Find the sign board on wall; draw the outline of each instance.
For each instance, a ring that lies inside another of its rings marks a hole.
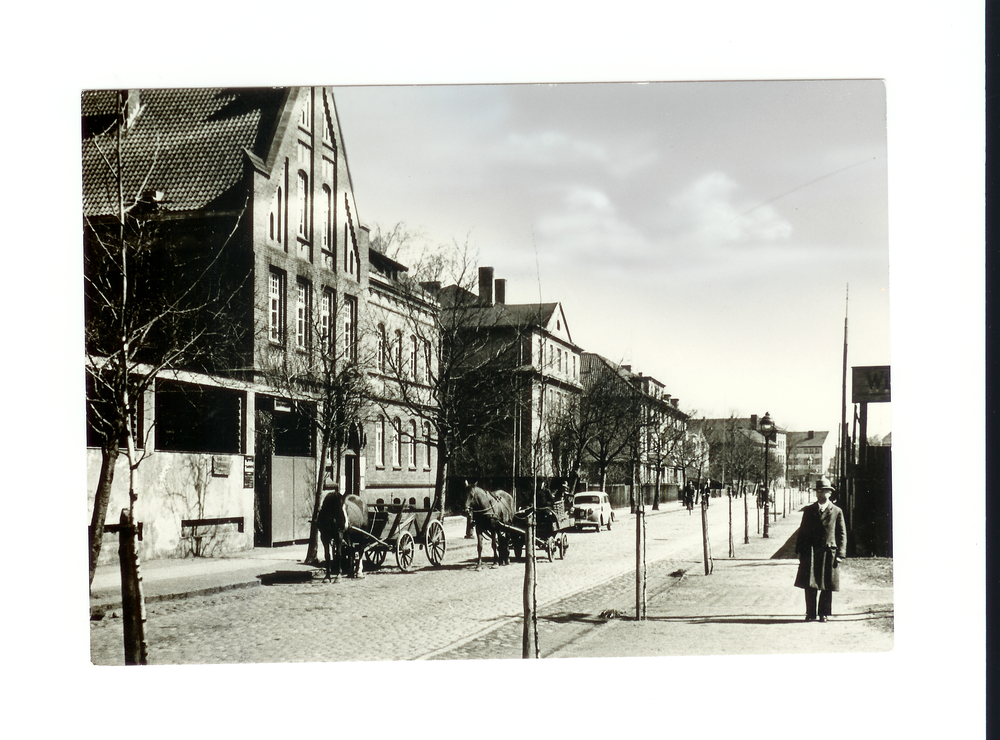
[[[228,456],[222,456],[216,455],[212,457],[212,475],[216,477],[228,477],[230,473],[232,459]]]
[[[890,366],[858,366],[852,368],[852,403],[877,403],[890,402]]]
[[[248,455],[244,457],[244,470],[243,489],[250,489],[254,488],[255,469],[254,464],[254,456]]]

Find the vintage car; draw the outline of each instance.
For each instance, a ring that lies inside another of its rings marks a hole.
[[[606,526],[610,531],[614,518],[614,514],[607,494],[600,491],[579,492],[574,496],[572,514],[577,528],[593,526],[598,530]]]

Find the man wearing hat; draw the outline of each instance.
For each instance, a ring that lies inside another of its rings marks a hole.
[[[817,501],[804,508],[795,548],[800,561],[794,586],[805,589],[806,609],[806,621],[826,621],[832,613],[832,592],[839,590],[838,562],[846,556],[846,527],[843,511],[829,499],[834,490],[826,476],[816,481],[815,493]]]

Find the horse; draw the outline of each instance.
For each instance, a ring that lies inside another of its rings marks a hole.
[[[509,553],[505,530],[497,524],[511,524],[515,511],[513,495],[501,490],[488,492],[474,485],[470,485],[465,490],[464,510],[471,519],[476,530],[477,540],[477,569],[481,568],[484,532],[490,536],[494,552],[494,560],[497,565],[505,565],[509,563]]]
[[[337,564],[338,578],[343,568],[343,560],[344,536],[349,527],[365,527],[368,523],[368,513],[367,504],[358,495],[343,495],[336,489],[329,492],[323,500],[317,518],[317,525],[324,548],[325,564],[325,581],[330,581],[332,577],[333,562]],[[358,576],[361,570],[361,559],[352,549],[352,561],[347,575]],[[331,560],[331,544],[334,545],[335,560]]]

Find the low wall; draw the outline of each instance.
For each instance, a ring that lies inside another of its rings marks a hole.
[[[140,559],[202,556],[209,557],[247,550],[253,547],[254,525],[254,490],[243,486],[243,455],[219,455],[196,453],[150,452],[138,467],[134,516],[143,526],[143,540],[138,543]],[[117,524],[122,509],[128,507],[129,472],[126,457],[122,453],[116,462],[115,474],[105,524]],[[101,465],[101,450],[91,448],[87,450],[88,522],[89,526]],[[116,534],[105,534],[99,563],[118,562],[118,539]],[[182,528],[182,521],[216,518],[243,518],[243,533],[235,523]]]

